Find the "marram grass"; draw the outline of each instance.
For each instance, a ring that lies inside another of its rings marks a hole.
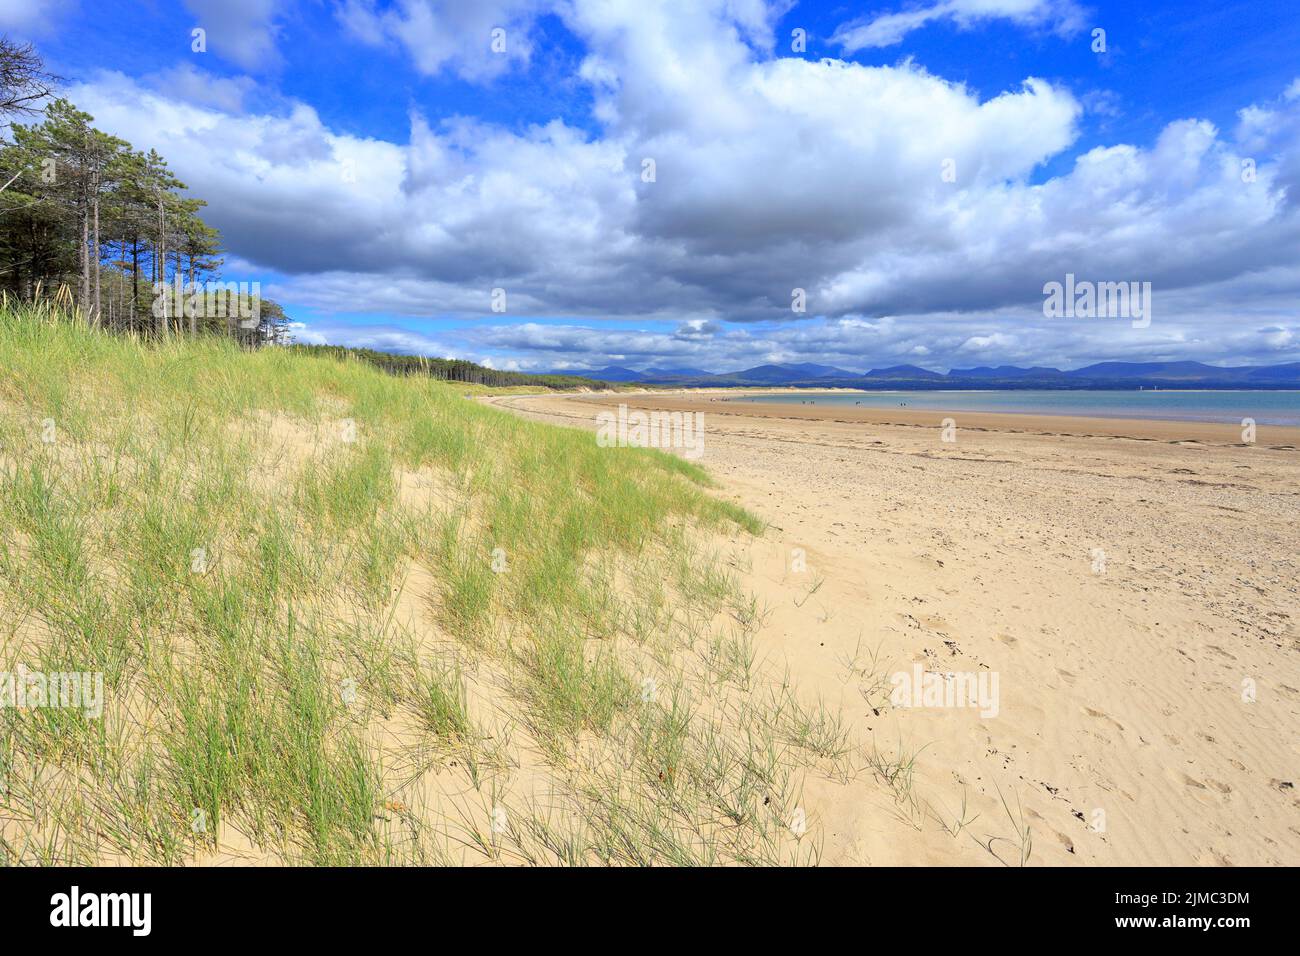
[[[316,864],[473,862],[592,863],[790,862],[816,851],[789,839],[781,820],[795,796],[790,739],[838,736],[790,717],[789,704],[764,717],[750,693],[756,614],[724,567],[691,542],[708,536],[762,533],[754,517],[714,496],[700,468],[658,451],[598,448],[593,434],[525,421],[469,400],[462,386],[386,375],[367,365],[268,348],[248,353],[219,338],[146,342],[99,333],[49,307],[0,307],[0,670],[103,673],[103,715],[50,707],[0,708],[0,861],[25,864],[178,863],[227,859]],[[521,762],[535,759],[551,796],[510,796]],[[649,694],[639,674],[653,666],[665,687]]]

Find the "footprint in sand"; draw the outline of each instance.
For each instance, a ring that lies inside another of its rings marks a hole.
[[[1113,718],[1103,712],[1098,711],[1088,707],[1084,707],[1083,710],[1088,716],[1095,718],[1104,719],[1112,724],[1122,733],[1125,729],[1123,725]]]
[[[1208,783],[1200,781],[1182,772],[1172,771],[1167,774],[1171,779],[1182,784],[1186,787],[1203,792],[1208,800],[1211,790],[1220,795],[1227,796],[1232,793],[1231,787],[1219,781],[1207,778]]]
[[[1199,854],[1196,861],[1196,865],[1201,866],[1207,866],[1228,867],[1232,865],[1230,858],[1225,854],[1211,848]]]
[[[1068,853],[1074,854],[1075,852],[1074,842],[1066,835],[1058,831],[1052,831],[1060,843],[1061,843]]]

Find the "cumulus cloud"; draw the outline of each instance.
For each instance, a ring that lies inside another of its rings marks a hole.
[[[21,37],[41,37],[49,33],[78,8],[78,0],[42,0],[38,3],[33,0],[0,0],[0,31],[16,34]]]
[[[277,112],[238,112],[238,86],[197,101],[107,72],[69,92],[102,126],[142,147],[157,147],[198,196],[235,255],[281,277],[282,299],[320,311],[520,322],[513,330],[467,324],[462,336],[485,356],[534,355],[537,361],[703,364],[724,368],[762,361],[821,361],[858,367],[922,355],[932,364],[1022,360],[1051,365],[1078,356],[1296,356],[1294,251],[1300,238],[1300,98],[1288,92],[1243,109],[1232,131],[1190,117],[1169,123],[1153,143],[1097,146],[1048,179],[1041,170],[1074,147],[1083,105],[1067,88],[1037,77],[989,98],[908,62],[886,67],[773,56],[775,9],[756,0],[569,0],[560,13],[586,51],[579,73],[594,95],[595,132],[558,121],[512,130],[468,116],[437,120],[412,112],[405,142],[366,138],[330,129],[309,105],[292,102]],[[1067,274],[1100,281],[1151,281],[1158,297],[1150,329],[1052,324],[1041,315],[1042,285]],[[364,42],[399,43],[404,24],[460,8],[410,1],[388,9],[352,2],[340,14]],[[484,75],[459,53],[435,54],[428,67]],[[604,318],[648,323],[642,337],[615,327],[594,335]],[[524,22],[534,7],[507,3],[485,8]],[[807,313],[791,312],[793,289],[806,290]],[[504,317],[490,308],[497,287],[508,295]]]
[[[1066,36],[1077,32],[1084,27],[1084,10],[1071,0],[941,0],[928,6],[921,6],[898,12],[873,15],[856,19],[840,25],[830,40],[850,53],[869,48],[889,47],[901,43],[908,34],[936,21],[952,21],[959,29],[969,29],[991,20],[1004,19],[1022,27],[1050,30]]]
[[[254,92],[257,83],[250,77],[226,77],[218,76],[200,68],[192,62],[186,61],[145,76],[141,80],[152,89],[163,92],[169,99],[180,100],[199,106],[209,106],[226,113],[239,113],[243,111],[245,98]]]
[[[279,29],[279,19],[285,0],[185,0],[185,6],[196,18],[195,26],[205,31],[207,50],[249,71],[262,71],[278,65],[280,59],[276,46]]]
[[[309,324],[302,322],[290,322],[287,329],[296,343],[312,345],[332,344],[402,354],[460,358],[454,349],[430,336],[393,326],[365,325],[334,323]]]
[[[480,81],[496,76],[515,65],[528,63],[532,52],[531,35],[535,19],[546,5],[539,0],[401,0],[389,9],[380,9],[374,0],[344,0],[337,9],[337,19],[353,38],[376,47],[391,43],[403,49],[420,72],[430,76],[447,69],[466,79]]]

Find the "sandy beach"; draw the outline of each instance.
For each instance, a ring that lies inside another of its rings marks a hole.
[[[1263,864],[1300,865],[1300,599],[1296,596],[1300,530],[1300,429],[1260,426],[1255,444],[1245,446],[1235,425],[815,406],[742,404],[715,393],[613,395],[498,397],[486,401],[528,417],[591,429],[608,405],[704,413],[703,465],[720,483],[719,494],[739,502],[771,524],[763,539],[730,541],[732,563],[769,613],[757,639],[766,665],[841,710],[857,746],[858,771],[843,778],[810,777],[803,805],[825,834],[825,864]],[[996,677],[996,714],[959,706],[908,706],[890,693],[898,673],[951,682],[957,675]],[[954,418],[953,441],[943,441],[943,417]]]

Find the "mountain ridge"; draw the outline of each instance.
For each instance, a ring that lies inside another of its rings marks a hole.
[[[688,387],[786,386],[799,387],[953,387],[1046,388],[1167,387],[1173,386],[1270,388],[1291,386],[1300,387],[1300,361],[1268,366],[1215,366],[1195,361],[1153,362],[1106,361],[1068,370],[1039,366],[1025,368],[1013,365],[983,366],[939,372],[908,364],[871,369],[861,374],[837,367],[808,363],[771,363],[729,372],[711,373],[691,368],[647,368],[644,372],[615,365],[586,372],[570,369],[550,374],[576,375],[610,382]]]

